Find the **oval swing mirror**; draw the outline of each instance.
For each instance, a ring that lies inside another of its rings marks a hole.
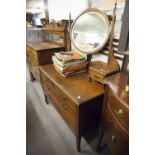
[[[82,12],[75,20],[72,25],[70,34],[71,36],[71,40],[75,48],[81,52],[89,54],[99,52],[97,51],[101,50],[106,43],[109,37],[110,30],[110,26],[108,18],[106,14],[102,11],[98,9],[94,8],[89,8]]]

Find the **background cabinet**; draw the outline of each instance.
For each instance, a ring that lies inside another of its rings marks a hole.
[[[53,43],[47,43],[43,42],[41,43],[31,43],[27,44],[27,48],[26,50],[27,54],[27,58],[30,74],[31,81],[38,80],[36,81],[40,81],[40,75],[38,67],[40,65],[50,64],[52,63],[52,59],[51,59],[55,52],[58,52],[66,50],[64,49],[66,48]]]

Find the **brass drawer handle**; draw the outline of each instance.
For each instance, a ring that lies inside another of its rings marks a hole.
[[[122,117],[123,113],[124,113],[123,109],[118,109],[120,110],[115,110],[115,113]]]

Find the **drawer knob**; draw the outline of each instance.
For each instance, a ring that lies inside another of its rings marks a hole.
[[[115,142],[116,142],[116,136],[112,135],[112,141]]]
[[[122,116],[124,112],[123,109],[118,109],[120,110],[115,110],[115,114],[116,113],[121,116]]]
[[[77,96],[77,99],[81,99],[81,97],[79,96]]]

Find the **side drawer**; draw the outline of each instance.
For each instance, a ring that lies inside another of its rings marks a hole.
[[[34,50],[29,47],[27,47],[27,55],[33,59],[37,60],[38,62],[38,58],[37,51]]]
[[[128,133],[123,130],[122,128],[117,122],[114,118],[108,106],[106,113],[105,119],[104,136],[104,137],[106,141],[109,148],[113,154],[118,155],[128,155],[129,153],[129,137]]]
[[[88,73],[90,77],[100,80],[104,80],[105,78],[106,77],[102,74],[90,68],[89,67]]]
[[[113,114],[116,118],[126,129],[127,131],[129,128],[129,114],[128,109],[125,108],[120,102],[112,93],[113,92],[109,92],[109,97],[108,104]]]
[[[26,47],[26,52],[28,57],[31,56],[32,51],[31,50],[29,47]]]
[[[38,67],[38,64],[36,60],[32,60],[32,58],[30,61],[31,69],[30,69],[34,77],[37,81],[40,81],[40,75]]]

